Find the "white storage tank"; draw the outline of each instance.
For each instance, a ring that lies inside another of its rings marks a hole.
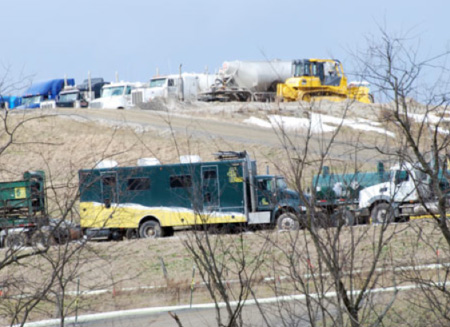
[[[292,72],[292,61],[271,60],[273,61],[225,61],[221,70],[219,73],[224,78],[232,78],[235,84],[240,87],[247,89],[252,92],[259,92],[276,91],[276,84],[280,83],[284,83],[287,78],[291,77]]]
[[[137,165],[140,166],[152,166],[159,165],[161,164],[159,160],[156,158],[151,157],[147,158],[141,158],[137,160]]]

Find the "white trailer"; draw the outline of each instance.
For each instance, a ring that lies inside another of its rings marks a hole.
[[[216,82],[212,88],[202,94],[201,99],[205,101],[266,101],[275,99],[277,84],[283,82],[292,75],[292,61],[271,60],[273,61],[225,61],[216,79]]]
[[[199,94],[209,89],[214,83],[216,79],[216,75],[191,73],[182,73],[181,75],[177,74],[153,77],[148,84],[136,89],[132,91],[132,105],[137,106],[142,103],[147,103],[157,98],[168,99],[176,99],[180,101],[196,101]]]

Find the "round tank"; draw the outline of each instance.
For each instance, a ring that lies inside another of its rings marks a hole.
[[[273,61],[228,61],[224,62],[220,73],[226,78],[231,77],[237,87],[248,89],[253,92],[259,92],[276,91],[276,83],[284,83],[287,78],[291,77],[292,61],[271,60]]]

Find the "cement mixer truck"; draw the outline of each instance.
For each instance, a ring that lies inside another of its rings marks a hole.
[[[270,101],[275,99],[277,87],[277,84],[285,81],[291,74],[292,61],[271,60],[273,61],[228,61],[224,62],[211,89],[203,93],[199,96],[199,100],[206,101]]]
[[[430,185],[430,179],[417,164],[404,163],[391,167],[390,171],[385,171],[384,165],[380,162],[377,167],[377,171],[371,172],[359,172],[344,174],[334,174],[329,172],[329,167],[324,166],[322,174],[314,176],[313,183],[315,190],[315,206],[332,219],[330,223],[335,226],[339,219],[346,225],[352,225],[356,223],[385,223],[397,221],[406,221],[411,219],[430,218],[432,213],[437,215],[438,211],[437,199]],[[447,169],[445,174],[440,170],[438,175],[439,187],[449,200],[450,198],[450,184],[448,178],[449,171]]]

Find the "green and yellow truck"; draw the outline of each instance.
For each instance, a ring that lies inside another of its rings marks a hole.
[[[216,153],[217,161],[207,162],[193,160],[183,163],[145,166],[115,167],[84,169],[79,171],[80,213],[80,222],[85,236],[94,238],[99,237],[112,239],[161,237],[173,235],[174,230],[181,227],[243,225],[274,225],[290,227],[296,220],[296,216],[305,210],[296,191],[289,190],[283,177],[270,175],[257,175],[256,161],[252,160],[246,152],[234,152],[229,151]]]

